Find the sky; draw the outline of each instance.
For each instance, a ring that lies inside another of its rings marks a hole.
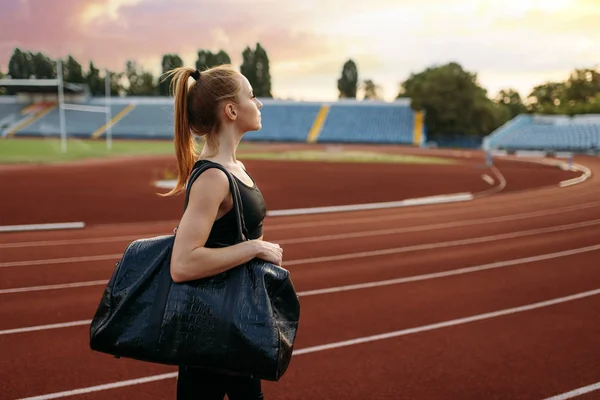
[[[32,52],[40,51],[54,58],[71,55],[87,69],[90,59],[99,68],[124,71],[126,60],[132,60],[145,69],[159,75],[162,54],[179,53],[187,66],[193,66],[199,49],[225,50],[239,69],[243,49],[261,43],[268,53],[272,80],[272,92],[275,97],[299,100],[328,101],[338,99],[337,81],[348,58],[356,61],[360,81],[370,79],[380,86],[385,100],[393,100],[402,81],[427,67],[454,61],[478,75],[479,83],[493,96],[502,88],[515,88],[525,97],[535,85],[551,80],[565,80],[574,68],[591,68],[600,66],[600,0],[266,0],[2,0],[0,7],[0,70],[6,72],[8,61],[15,47]]]

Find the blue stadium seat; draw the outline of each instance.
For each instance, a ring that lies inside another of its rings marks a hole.
[[[408,104],[380,103],[372,103],[366,102],[362,104],[333,104],[330,109],[319,138],[319,142],[350,142],[373,143],[400,143],[409,144],[413,142],[414,124],[414,113]]]
[[[600,146],[600,115],[584,115],[572,117],[562,116],[520,115],[490,134],[487,138],[490,147],[494,149],[521,150],[582,151]]]

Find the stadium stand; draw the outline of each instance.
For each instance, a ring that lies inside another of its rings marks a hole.
[[[325,142],[340,142],[422,144],[425,140],[423,116],[410,108],[410,104],[405,98],[392,102],[345,100],[333,102],[305,102],[269,99],[260,99],[265,106],[261,109],[263,129],[246,136],[244,140],[262,141]],[[115,97],[110,99],[112,138],[145,139],[169,139],[173,137],[173,100],[169,97]],[[0,111],[0,121],[6,119],[12,121],[5,129],[10,131],[10,136],[58,136],[60,129],[59,110],[55,103],[44,103],[42,108],[19,124],[13,115],[26,105],[15,102],[11,104],[6,98]],[[71,137],[103,138],[106,130],[105,113],[93,113],[66,109],[65,114],[66,134]],[[83,99],[76,103],[85,106],[103,106],[107,103],[104,97]]]
[[[332,103],[318,141],[323,142],[397,143],[413,144],[415,121],[415,114],[409,103],[400,101],[391,103],[369,102]]]
[[[486,139],[486,144],[490,149],[509,150],[571,151],[579,152],[591,149],[597,149],[600,145],[600,115],[579,115],[571,117],[563,115],[552,116],[548,115],[520,115],[490,134]]]

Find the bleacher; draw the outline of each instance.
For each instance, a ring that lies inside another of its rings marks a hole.
[[[259,99],[263,102],[262,115],[262,129],[245,136],[244,140],[289,142],[347,142],[413,144],[417,138],[424,138],[424,132],[416,133],[423,125],[415,125],[416,115],[406,99],[390,102],[345,100],[332,102],[302,102],[267,99]],[[173,99],[169,97],[111,97],[111,133],[113,138],[142,139],[171,139],[173,135]],[[59,108],[50,104],[43,113],[34,113],[26,117],[21,116],[21,121],[10,129],[5,129],[5,133],[10,130],[10,136],[16,137],[33,136],[60,136]],[[106,114],[66,109],[65,114],[66,136],[84,138],[102,138],[106,133]],[[5,101],[0,109],[0,120],[27,105],[12,103]],[[88,98],[78,104],[86,106],[105,106],[105,98]]]
[[[554,116],[544,115],[520,115],[515,118],[493,132],[486,139],[487,144],[491,149],[508,150],[572,151],[579,152],[600,147],[600,115],[579,115],[572,117],[561,115]]]
[[[0,96],[0,132],[4,129],[12,125],[20,119],[20,113],[23,108],[23,104],[17,103],[13,101],[6,96]],[[4,100],[3,97],[7,97]]]
[[[322,142],[351,142],[392,143],[413,143],[415,116],[408,103],[393,104],[395,103],[365,102],[367,103],[333,104],[330,108],[318,140]]]

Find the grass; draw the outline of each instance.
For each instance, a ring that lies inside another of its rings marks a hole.
[[[444,158],[423,156],[394,154],[360,151],[349,151],[333,152],[323,151],[305,150],[303,151],[269,152],[251,153],[246,153],[240,152],[237,157],[242,160],[247,159],[278,160],[311,161],[342,162],[386,163],[434,164],[455,164],[458,162],[453,160]]]
[[[144,141],[138,140],[113,140],[111,151],[107,149],[105,140],[97,140],[69,138],[67,142],[67,153],[61,152],[61,144],[60,139],[51,138],[45,139],[12,138],[8,139],[0,139],[0,164],[31,163],[43,164],[48,163],[73,161],[91,158],[97,158],[138,155],[174,155],[173,141],[151,140]],[[300,150],[276,152],[252,152],[253,145],[241,143],[239,147],[238,158],[243,159],[314,161],[340,162],[389,163],[432,164],[456,164],[454,160],[436,157],[382,153],[361,151],[338,151]]]
[[[47,163],[72,161],[90,158],[99,158],[129,155],[149,155],[174,154],[173,141],[140,141],[112,140],[112,150],[107,149],[106,140],[83,140],[70,137],[67,142],[67,152],[61,152],[61,144],[60,139],[34,139],[12,138],[10,139],[0,139],[0,163],[6,164],[23,163]]]

